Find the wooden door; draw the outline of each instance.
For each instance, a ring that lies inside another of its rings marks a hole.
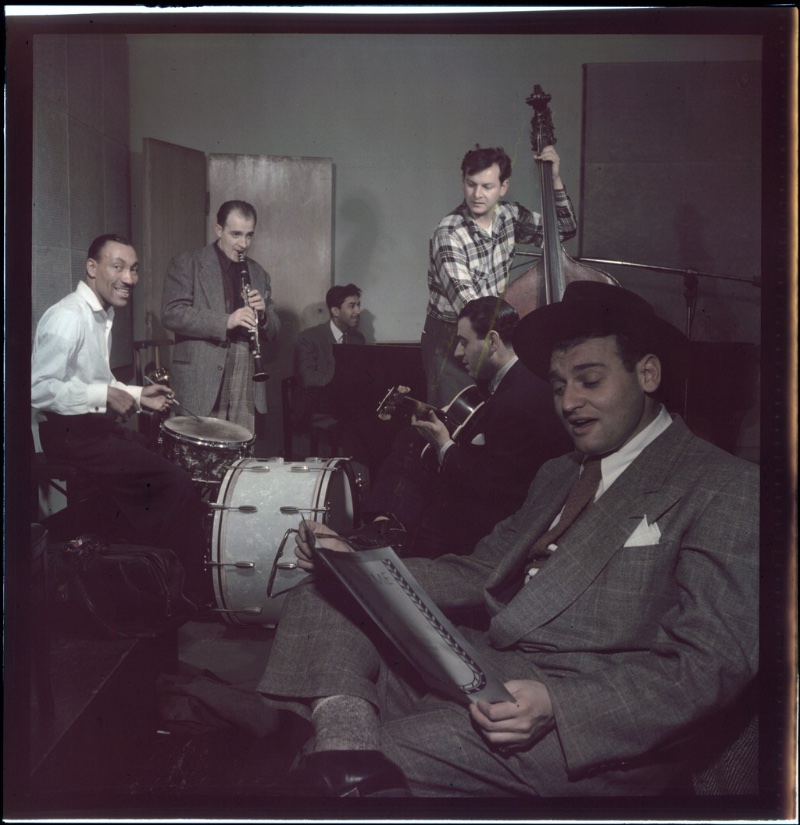
[[[161,300],[164,277],[169,260],[179,252],[214,241],[217,209],[226,200],[239,199],[253,204],[259,217],[255,237],[248,254],[270,273],[274,301],[283,327],[277,341],[262,348],[263,363],[270,376],[267,386],[268,415],[256,417],[256,454],[263,457],[280,455],[282,448],[281,380],[293,372],[293,350],[298,331],[328,317],[324,296],[332,283],[332,239],[333,167],[331,159],[203,153],[148,138],[145,142],[145,236],[143,261],[147,275],[145,297],[146,334],[148,338],[171,337],[161,326]]]
[[[293,373],[293,350],[298,331],[328,316],[324,295],[332,283],[332,163],[331,159],[223,154],[210,154],[208,160],[208,185],[210,209],[207,222],[208,240],[214,239],[217,207],[229,199],[243,199],[255,207],[258,218],[255,236],[248,254],[262,265],[270,275],[273,295],[282,326],[278,341],[262,348],[263,365],[270,376],[267,385],[268,413],[265,420],[257,420],[257,449],[270,455],[280,455],[282,448],[281,379]]]
[[[203,152],[149,138],[143,140],[144,160],[143,241],[141,250],[144,327],[146,339],[172,338],[161,323],[161,306],[163,286],[168,264],[174,255],[184,250],[203,246],[205,241],[206,185],[206,156]]]

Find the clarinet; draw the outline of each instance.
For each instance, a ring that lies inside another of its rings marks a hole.
[[[254,364],[254,372],[252,378],[253,382],[263,382],[267,380],[268,376],[264,370],[262,364],[260,343],[258,330],[257,328],[250,331],[250,341]],[[242,294],[244,300],[245,306],[249,306],[250,287],[249,278],[249,271],[244,253],[239,252],[239,258],[240,268],[239,272],[241,280]]]

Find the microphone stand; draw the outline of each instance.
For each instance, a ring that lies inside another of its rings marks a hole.
[[[690,341],[698,294],[699,277],[704,277],[717,280],[725,280],[748,284],[761,289],[761,277],[755,277],[749,279],[698,271],[693,269],[681,269],[623,261],[581,257],[574,258],[577,262],[603,264],[649,270],[656,272],[682,276],[684,280],[684,296],[687,310],[686,327],[686,336]],[[541,258],[541,252],[518,251],[514,254],[520,256]]]

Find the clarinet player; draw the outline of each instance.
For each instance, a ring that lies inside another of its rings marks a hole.
[[[260,345],[276,338],[281,325],[273,300],[269,273],[247,254],[256,230],[257,214],[253,206],[242,200],[231,200],[222,204],[217,212],[215,228],[216,240],[207,246],[179,254],[169,263],[163,293],[162,318],[164,326],[176,335],[171,365],[171,385],[185,407],[200,416],[209,416],[233,422],[255,433],[255,413],[266,413],[266,376],[260,368]]]

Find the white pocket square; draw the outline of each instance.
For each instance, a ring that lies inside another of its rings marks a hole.
[[[646,515],[637,526],[624,545],[624,547],[635,546],[658,545],[661,534],[657,524],[648,524]]]

